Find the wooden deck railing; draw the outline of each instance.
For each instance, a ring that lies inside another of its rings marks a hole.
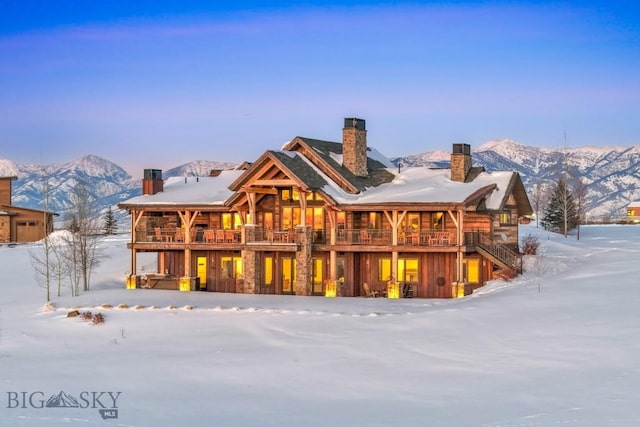
[[[401,232],[398,236],[398,246],[440,247],[457,246],[456,232],[430,230],[424,229],[407,233]],[[393,237],[391,230],[366,229],[341,229],[336,232],[336,245],[392,245]],[[165,228],[156,227],[135,230],[135,241],[141,243],[185,243],[184,229],[173,227]],[[203,229],[192,229],[189,243],[198,244],[206,244],[241,243],[241,230]],[[296,243],[298,238],[294,229],[283,230],[254,227],[246,229],[245,240],[248,243],[266,242],[271,243]],[[312,234],[313,244],[330,244],[330,230],[313,229]]]
[[[165,228],[156,227],[147,229],[135,229],[135,241],[143,243],[185,243],[185,231],[181,228],[175,227]],[[241,243],[241,230],[210,229],[191,229],[190,243]]]

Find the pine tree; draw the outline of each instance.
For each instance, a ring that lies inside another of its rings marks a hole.
[[[117,222],[116,220],[113,212],[111,206],[109,206],[109,207],[105,214],[104,219],[104,234],[107,235],[112,235],[116,233],[117,227]]]
[[[578,226],[579,220],[578,211],[571,191],[564,180],[560,178],[552,194],[540,224],[547,230],[560,233],[566,237],[569,231],[574,229]]]

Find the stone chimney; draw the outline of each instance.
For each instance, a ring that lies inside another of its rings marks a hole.
[[[368,177],[367,162],[367,148],[366,139],[365,120],[354,118],[345,118],[343,132],[343,166],[350,170],[355,176]]]
[[[470,144],[459,143],[453,144],[453,148],[451,156],[451,181],[464,182],[470,170],[472,165],[470,149]]]
[[[145,169],[142,182],[142,189],[143,195],[153,195],[163,191],[162,170],[156,169]]]

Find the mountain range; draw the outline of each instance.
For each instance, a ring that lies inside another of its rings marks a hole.
[[[640,146],[587,147],[556,149],[527,146],[508,139],[490,141],[472,150],[473,166],[483,166],[487,171],[508,170],[518,171],[530,195],[536,182],[544,188],[552,186],[563,172],[573,177],[581,177],[587,188],[586,212],[588,217],[597,218],[606,216],[614,218],[623,215],[625,207],[632,201],[640,199]],[[50,210],[62,214],[69,208],[71,189],[79,182],[85,182],[92,190],[98,204],[104,209],[141,193],[141,183],[116,164],[97,156],[87,155],[69,163],[48,165],[20,164],[0,158],[0,176],[14,176],[18,178],[13,185],[13,205],[42,209],[42,188],[46,177],[50,190]],[[211,169],[226,169],[234,167],[236,163],[198,160],[163,171],[163,178],[174,176],[208,176]],[[399,168],[408,166],[445,167],[449,164],[450,153],[446,151],[433,151],[390,159]]]

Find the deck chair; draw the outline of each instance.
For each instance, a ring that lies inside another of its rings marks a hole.
[[[375,298],[379,296],[377,290],[373,290],[370,288],[368,283],[364,282],[362,285],[366,297],[373,297]]]
[[[364,244],[370,244],[371,242],[371,236],[368,230],[360,230],[360,242]]]
[[[402,290],[402,298],[413,298],[414,296],[413,286],[411,284],[407,283],[403,283]]]

